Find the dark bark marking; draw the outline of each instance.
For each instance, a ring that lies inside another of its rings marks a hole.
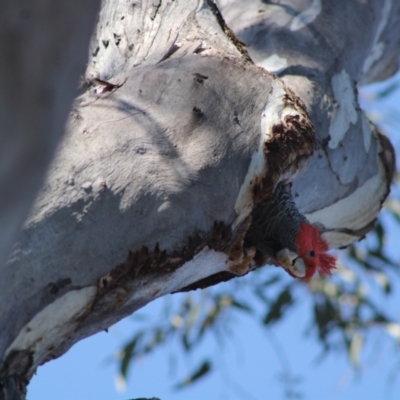
[[[225,225],[219,225],[221,226],[214,225],[214,235],[224,240],[222,241],[228,240],[229,245],[221,248],[217,245],[216,247],[212,247],[212,242],[208,245],[215,250],[224,252],[228,254],[229,258],[233,263],[230,271],[225,271],[219,272],[187,286],[176,292],[185,292],[198,289],[203,289],[215,285],[219,283],[228,281],[236,277],[246,275],[249,271],[249,264],[253,258],[254,253],[248,252],[243,247],[243,243],[244,237],[250,225],[250,219],[248,218],[242,225],[240,229],[233,236],[230,228]]]
[[[171,57],[175,52],[179,50],[181,46],[177,45],[175,42],[178,37],[178,34],[175,39],[175,40],[167,51],[165,55],[157,62],[157,64],[160,63],[165,60]]]
[[[280,177],[288,170],[298,171],[304,162],[313,152],[318,146],[315,133],[314,128],[307,114],[305,105],[302,100],[295,95],[290,89],[286,88],[287,93],[284,99],[285,105],[293,107],[299,114],[286,116],[281,122],[273,127],[271,140],[265,143],[264,150],[268,174],[262,181],[255,184],[253,191],[255,203],[258,204],[268,199]]]
[[[165,250],[160,250],[158,243],[152,252],[145,245],[139,250],[135,252],[129,251],[125,262],[116,266],[108,275],[100,279],[98,285],[98,300],[109,293],[113,291],[113,304],[122,305],[130,293],[124,290],[128,282],[133,280],[139,276],[145,276],[155,272],[162,274],[167,274],[175,271],[187,262],[193,259],[194,256],[207,246],[211,249],[227,253],[232,245],[232,235],[231,228],[223,222],[215,222],[213,226],[209,232],[196,232],[189,238],[180,250],[169,253]]]
[[[102,87],[101,93],[112,92],[113,92],[120,88],[126,83],[127,79],[126,79],[120,84],[114,84],[110,82],[102,80],[98,78],[94,78],[90,81],[95,85],[98,86],[102,86]]]
[[[26,350],[12,350],[2,364],[0,372],[0,400],[12,400],[25,399],[26,391],[26,387],[29,382],[30,376],[28,376],[30,370],[33,364],[33,352]]]
[[[25,400],[26,396],[26,388],[29,382],[25,379],[21,379],[20,377],[12,375],[13,376],[0,376],[0,400]]]
[[[196,106],[194,106],[193,109],[192,109],[195,114],[200,117],[204,115],[204,114],[200,108]]]
[[[194,78],[195,76],[195,81],[199,83],[204,83],[204,81],[208,79],[208,76],[203,75],[199,73],[193,73]]]
[[[120,46],[119,45],[121,41],[121,35],[119,35],[115,33],[113,33],[114,41],[116,46]]]
[[[92,54],[93,57],[96,57],[100,49],[100,48],[98,45]]]
[[[227,271],[223,271],[210,276],[194,283],[185,287],[178,291],[172,293],[186,292],[199,289],[204,289],[217,284],[228,281],[234,278],[238,277],[239,276],[235,274]]]
[[[160,7],[162,3],[162,1],[160,0],[155,0],[152,5],[153,7],[153,9],[150,16],[150,19],[153,20],[155,19]]]
[[[247,51],[246,45],[238,39],[231,29],[229,28],[224,19],[216,4],[215,4],[213,0],[207,0],[207,3],[215,17],[222,30],[227,36],[228,38],[238,50],[242,55],[245,61],[252,63],[253,62],[249,55]]]
[[[301,169],[305,161],[318,147],[315,132],[307,113],[304,103],[290,90],[286,88],[287,93],[283,99],[285,105],[295,110],[296,114],[286,116],[277,124],[272,127],[272,136],[264,145],[263,151],[267,175],[255,177],[250,184],[253,201],[253,212],[270,198],[277,184],[285,176],[289,177]],[[232,244],[229,250],[233,260],[242,260],[230,266],[230,272],[223,272],[193,284],[182,290],[189,290],[199,287],[203,288],[213,284],[231,279],[237,275],[248,273],[249,265],[252,259],[257,267],[264,265],[269,261],[269,257],[257,251],[252,243],[243,240],[252,223],[252,213],[242,228],[244,230],[239,234],[234,246]]]
[[[56,282],[50,282],[48,285],[48,290],[50,294],[55,295],[61,290],[70,284],[71,284],[71,279],[69,278],[64,278],[66,279],[61,279]]]
[[[237,111],[234,111],[234,116],[233,121],[242,128],[241,124],[240,123],[239,117]]]
[[[199,44],[195,49],[193,52],[193,54],[199,54],[206,50],[206,48],[201,45],[203,44]]]
[[[148,150],[146,148],[142,147],[138,148],[135,152],[137,154],[142,155],[146,154]]]
[[[376,133],[379,139],[380,145],[381,143],[382,150],[379,154],[382,163],[385,170],[387,189],[386,193],[382,200],[382,204],[388,195],[390,191],[390,186],[392,181],[394,177],[396,161],[395,158],[395,152],[393,146],[387,137],[382,134],[378,131]]]

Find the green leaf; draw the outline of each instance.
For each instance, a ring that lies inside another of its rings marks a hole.
[[[261,286],[269,286],[274,284],[278,282],[282,279],[283,274],[276,274],[266,280],[259,285]]]
[[[374,229],[374,233],[376,234],[378,241],[378,246],[379,250],[381,250],[383,246],[384,238],[385,233],[384,232],[383,226],[379,222],[375,225]]]
[[[319,338],[324,344],[327,344],[327,337],[331,330],[330,328],[335,324],[336,316],[340,313],[334,306],[330,300],[326,296],[324,302],[319,302],[314,304],[314,318],[317,325]]]
[[[291,292],[287,286],[278,296],[275,302],[273,302],[263,321],[264,324],[267,325],[275,322],[281,319],[284,313],[293,303],[293,298]]]
[[[253,311],[253,309],[248,305],[244,303],[233,299],[231,303],[231,306],[247,313],[251,314]]]
[[[186,353],[190,351],[192,346],[188,336],[188,330],[185,330],[181,336],[181,342],[183,347]]]
[[[136,322],[148,322],[149,320],[150,319],[148,314],[140,313],[134,313],[130,318]]]
[[[258,289],[260,288],[255,288],[254,292],[253,294],[260,300],[265,304],[268,305],[271,303],[270,299],[264,294],[263,290]]]
[[[398,88],[399,86],[399,82],[393,82],[384,89],[376,92],[376,98],[379,99],[385,98],[389,96],[395,92]]]
[[[203,337],[206,332],[214,327],[216,323],[221,316],[222,308],[218,307],[213,307],[208,310],[208,312],[206,316],[201,323],[200,326],[195,342],[198,343]]]
[[[144,347],[143,352],[145,354],[149,353],[155,349],[158,345],[162,343],[166,340],[168,335],[168,331],[164,331],[162,328],[158,327],[153,330],[153,336],[151,341]]]
[[[175,390],[179,390],[186,387],[190,385],[194,382],[203,377],[211,371],[211,362],[208,360],[206,360],[201,363],[199,367],[186,378],[174,386]]]
[[[130,341],[123,347],[122,352],[122,358],[120,364],[120,372],[123,378],[126,378],[131,359],[133,358],[135,349],[138,343],[142,338],[144,334],[144,331],[140,331],[133,337],[134,338]]]

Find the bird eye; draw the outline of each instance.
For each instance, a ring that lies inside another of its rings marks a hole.
[[[309,257],[315,257],[315,251],[314,250],[310,250],[309,255]]]

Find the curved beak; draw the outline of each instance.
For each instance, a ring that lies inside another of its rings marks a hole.
[[[298,254],[286,248],[284,248],[277,252],[276,257],[279,263],[289,272],[294,276],[298,278],[303,278],[306,274],[306,267],[304,262],[302,258],[300,258]]]

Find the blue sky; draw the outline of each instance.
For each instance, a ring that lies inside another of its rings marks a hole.
[[[382,331],[371,332],[369,339],[369,350],[362,360],[361,372],[357,374],[353,371],[343,353],[331,354],[321,363],[314,362],[321,350],[314,338],[304,336],[306,322],[310,320],[308,299],[305,295],[297,308],[282,322],[268,332],[246,316],[235,321],[234,334],[226,340],[226,344],[221,348],[210,338],[194,356],[187,359],[180,357],[178,373],[172,377],[170,357],[177,349],[163,347],[157,353],[137,362],[130,372],[125,392],[118,393],[115,388],[116,365],[108,360],[136,326],[132,318],[127,318],[109,329],[108,333],[102,332],[75,345],[66,355],[39,368],[29,387],[28,400],[67,399],[125,400],[133,398],[158,396],[161,400],[206,399],[284,399],[284,389],[278,377],[285,371],[301,381],[294,388],[306,399],[397,399],[400,393],[400,376],[393,382],[389,382],[390,375],[399,359],[391,353],[398,350],[393,342],[381,339]],[[203,354],[210,354],[210,350],[215,355],[216,363],[215,372],[188,389],[175,392],[171,387],[187,370],[191,370]],[[142,313],[157,314],[163,300],[146,306]],[[400,297],[398,293],[390,301],[399,304]]]
[[[305,329],[310,318],[310,298],[305,294],[298,299],[299,304],[285,319],[268,330],[261,328],[255,321],[244,315],[234,321],[232,333],[221,346],[209,337],[191,357],[183,357],[175,345],[165,346],[154,354],[140,360],[131,368],[125,392],[117,392],[115,382],[117,367],[111,359],[123,342],[130,337],[137,324],[130,316],[109,329],[108,333],[102,332],[78,343],[65,355],[39,368],[28,388],[28,400],[69,400],[73,399],[124,400],[140,397],[158,397],[162,400],[205,399],[227,400],[284,399],[284,387],[280,378],[284,372],[294,379],[294,389],[305,399],[346,400],[369,399],[400,399],[400,347],[379,328],[371,330],[361,360],[359,372],[352,369],[344,353],[330,354],[322,363],[315,362],[321,350],[314,337],[305,335]],[[361,92],[366,108],[377,107],[377,117],[387,130],[394,131],[396,126],[400,126],[400,94],[398,90],[377,104],[373,96],[374,91],[383,85],[375,85],[372,91]],[[207,354],[214,354],[216,362],[214,373],[185,390],[175,391],[171,388],[175,382],[196,365]],[[397,285],[392,296],[379,298],[380,306],[389,311],[400,322],[400,281],[397,275]],[[399,226],[389,221],[388,249],[394,258],[400,260],[400,250],[398,244]],[[158,316],[164,300],[160,299],[141,310],[142,315]],[[174,364],[174,353],[179,361]],[[400,144],[396,138],[397,149]],[[398,75],[394,79],[400,80]]]

